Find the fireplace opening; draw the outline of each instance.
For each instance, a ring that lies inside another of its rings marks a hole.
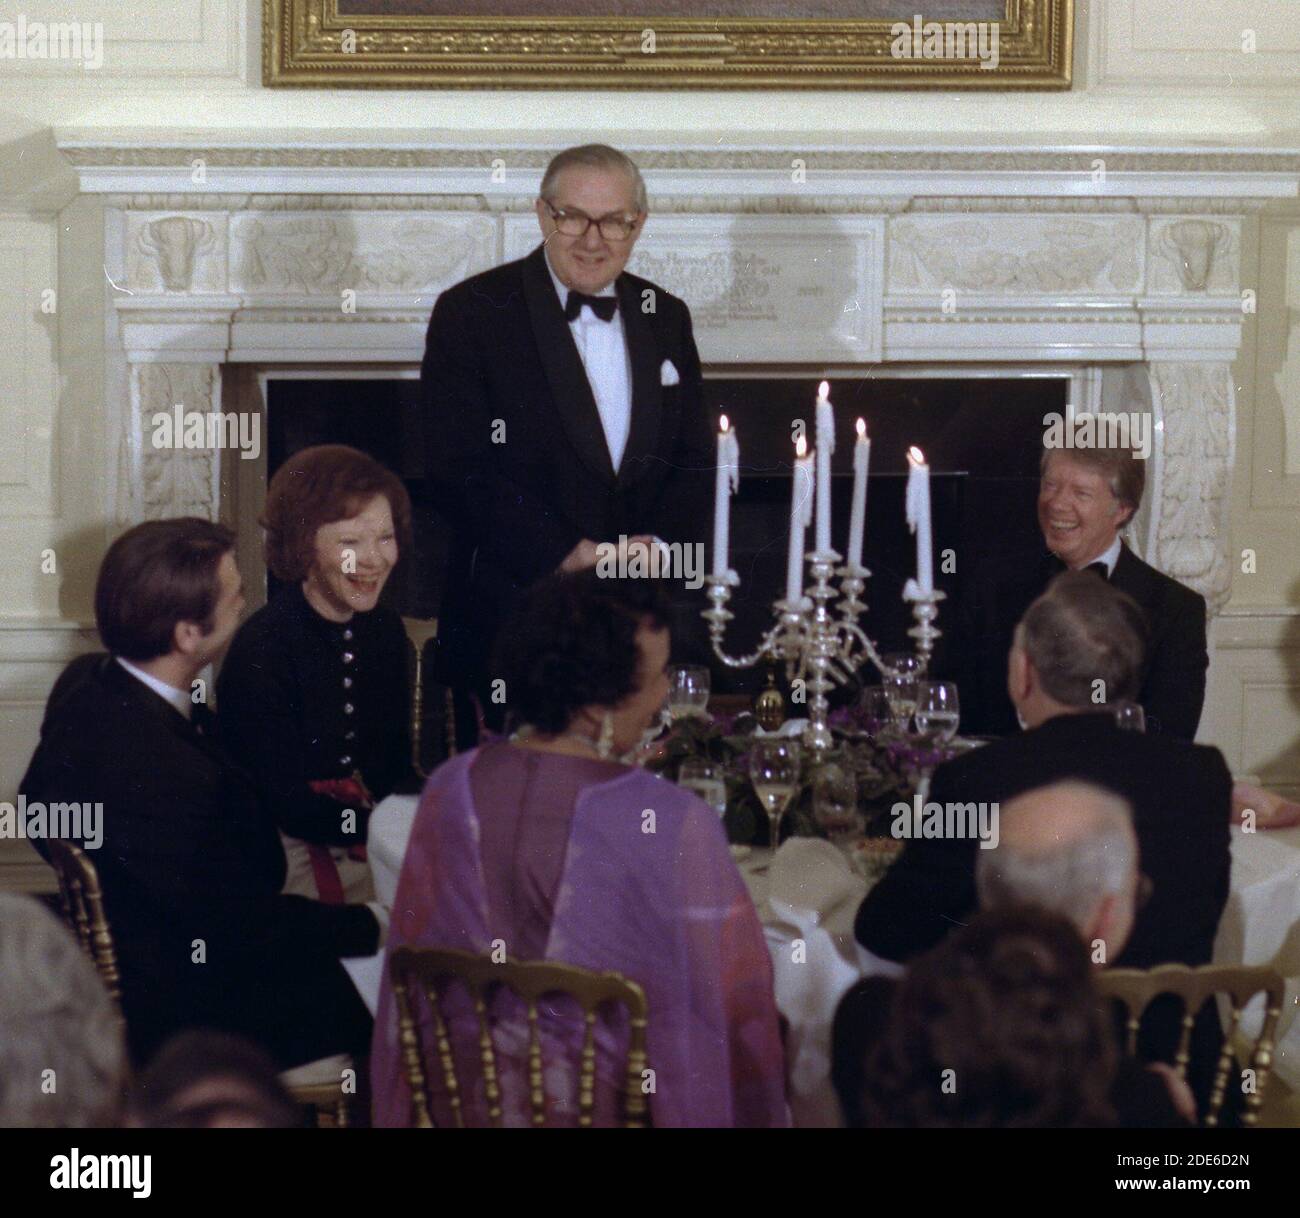
[[[1071,383],[1066,375],[1008,376],[988,377],[865,376],[830,380],[837,432],[833,464],[833,545],[843,553],[848,525],[856,419],[865,418],[871,442],[863,563],[871,570],[864,627],[882,653],[911,649],[912,613],[900,594],[915,568],[915,542],[905,523],[906,449],[920,446],[931,467],[935,583],[946,593],[937,622],[942,632],[931,668],[936,676],[957,676],[962,656],[975,642],[962,615],[963,599],[1007,560],[1042,554],[1035,509],[1044,414],[1064,411]],[[414,545],[389,580],[382,599],[407,617],[437,617],[451,536],[425,477],[418,380],[408,378],[336,379],[267,378],[267,479],[290,455],[311,444],[344,443],[369,453],[401,476],[412,498]],[[710,377],[704,387],[711,425],[725,412],[736,427],[741,449],[740,489],[732,504],[731,564],[742,580],[733,596],[726,645],[732,655],[750,651],[772,620],[770,606],[784,592],[794,421],[803,418],[810,440],[815,434],[814,405],[819,377]],[[765,684],[766,669],[730,670],[712,658],[700,611],[705,605],[703,590],[682,595],[674,618],[678,658],[710,663],[716,692],[754,694]],[[428,761],[436,761],[441,740],[442,691],[426,683]],[[963,727],[980,724],[983,708],[963,702]],[[711,537],[704,538],[711,568]]]

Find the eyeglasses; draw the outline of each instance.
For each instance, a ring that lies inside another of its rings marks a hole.
[[[626,241],[633,235],[640,218],[640,213],[630,219],[625,215],[612,214],[595,219],[576,209],[557,209],[548,202],[543,200],[555,223],[557,230],[563,235],[582,238],[593,224],[597,227],[601,237],[609,241]]]

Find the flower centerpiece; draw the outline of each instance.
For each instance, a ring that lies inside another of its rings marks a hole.
[[[853,776],[857,789],[857,803],[867,839],[889,837],[894,804],[912,799],[920,772],[950,757],[951,750],[921,750],[905,738],[894,738],[854,707],[834,711],[829,719],[834,744],[817,758],[805,752],[798,789],[783,823],[784,836],[826,836],[814,816],[814,786],[817,767],[835,765]],[[760,729],[754,716],[747,712],[735,716],[689,717],[676,720],[654,746],[645,767],[674,782],[683,762],[691,758],[706,760],[724,769],[727,797],[724,821],[729,841],[744,845],[756,841],[767,821],[749,778],[749,753]]]

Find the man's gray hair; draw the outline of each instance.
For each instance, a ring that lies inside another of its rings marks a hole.
[[[980,909],[992,909],[1012,905],[1031,905],[1066,917],[1082,931],[1104,897],[1130,892],[1139,861],[1130,805],[1123,797],[1090,783],[1075,780],[1057,783],[1017,797],[1040,796],[1045,803],[1073,798],[1087,806],[1087,823],[1073,832],[1043,833],[1039,842],[1031,844],[1008,823],[1006,806],[1002,807],[1000,843],[996,849],[978,852],[976,878]],[[1051,817],[1050,809],[1040,808],[1026,815]]]
[[[630,178],[633,185],[635,204],[638,211],[644,213],[648,208],[648,197],[644,181],[637,165],[625,154],[610,146],[602,144],[588,144],[567,149],[557,154],[550,162],[544,174],[539,193],[543,200],[553,203],[555,183],[560,173],[571,166],[623,172]]]
[[[119,1017],[93,965],[69,931],[35,899],[0,892],[0,1127],[89,1128],[112,1121],[127,1067]]]

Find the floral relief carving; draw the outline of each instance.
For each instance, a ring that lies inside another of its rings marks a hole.
[[[234,281],[237,290],[253,293],[333,294],[346,289],[392,293],[436,291],[490,264],[494,221],[487,217],[469,217],[468,222],[432,216],[415,216],[398,212],[370,215],[317,214],[304,215],[265,215],[240,217],[234,228]]]
[[[1162,570],[1206,596],[1212,613],[1226,605],[1231,589],[1232,568],[1228,554],[1227,508],[1235,415],[1235,397],[1230,365],[1222,363],[1153,363],[1149,365],[1153,391],[1163,423],[1163,467],[1154,561]]]
[[[1062,215],[1037,217],[1013,216],[985,216],[957,219],[935,216],[897,218],[890,223],[889,291],[939,291],[945,288],[992,293],[1098,293],[1139,290],[1141,282],[1142,223],[1135,218],[1085,219]]]
[[[219,449],[154,448],[152,418],[158,412],[170,414],[178,403],[188,410],[207,412],[219,409],[220,371],[213,365],[147,363],[132,367],[137,389],[136,437],[141,457],[135,518],[141,520],[193,515],[215,520],[218,514]]]

